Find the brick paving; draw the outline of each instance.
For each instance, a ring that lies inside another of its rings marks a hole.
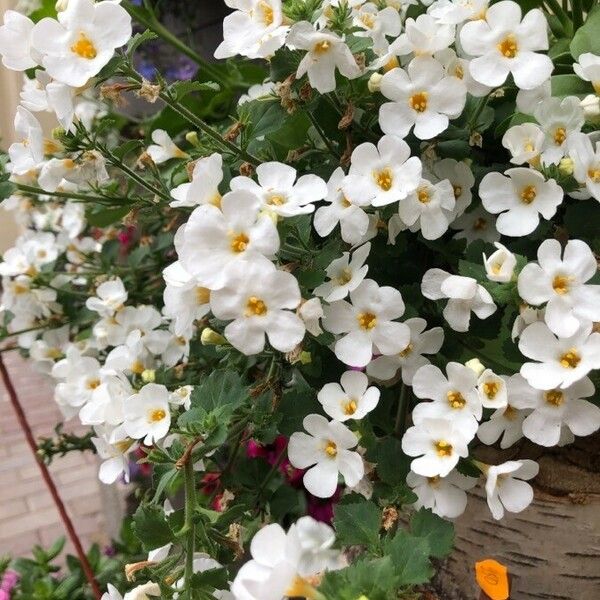
[[[33,544],[49,545],[57,538],[65,533],[57,511],[46,488],[30,450],[20,429],[4,388],[0,381],[0,556],[9,553],[13,556],[27,556]],[[75,452],[54,459],[50,470],[55,483],[86,549],[94,542],[105,544],[109,541],[106,529],[99,486],[104,485],[98,482],[96,457],[90,453],[80,453]],[[52,397],[52,386],[47,378],[33,370],[29,364],[14,352],[4,354],[4,359],[35,436],[51,436],[56,423],[61,420],[61,414]],[[68,431],[77,431],[75,418],[64,427]],[[66,552],[73,552],[69,542],[66,547]]]

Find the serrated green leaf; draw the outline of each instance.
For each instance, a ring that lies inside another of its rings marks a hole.
[[[98,227],[106,227],[114,223],[119,222],[130,212],[131,208],[130,206],[123,206],[123,207],[103,209],[95,212],[91,212],[86,215],[87,220],[90,225]]]
[[[389,556],[398,578],[398,584],[402,586],[416,585],[427,582],[433,574],[433,569],[429,559],[430,553],[430,548],[429,541],[425,538],[416,537],[403,530],[399,530],[391,540],[386,540],[384,547],[384,553]]]
[[[431,557],[442,558],[451,552],[454,544],[454,528],[452,523],[438,516],[428,509],[422,508],[412,516],[410,523],[411,532],[418,537],[427,539],[429,543]]]
[[[175,536],[166,519],[163,509],[157,506],[141,504],[137,509],[133,517],[133,532],[140,541],[146,550],[150,550],[155,549],[174,541]]]
[[[337,505],[334,511],[334,526],[338,539],[342,544],[347,545],[359,544],[371,547],[377,546],[379,542],[379,532],[381,524],[381,512],[377,506],[372,502],[364,500],[353,503],[341,503]]]
[[[212,82],[186,81],[178,81],[170,86],[170,90],[178,101],[182,100],[186,96],[191,93],[204,91],[219,92],[221,89],[218,83]]]

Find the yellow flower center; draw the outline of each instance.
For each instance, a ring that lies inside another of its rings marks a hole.
[[[464,77],[464,70],[461,64],[460,63],[455,66],[454,70],[454,74],[457,78],[462,80]]]
[[[314,600],[317,596],[318,592],[317,591],[310,581],[299,576],[295,576],[294,580],[290,586],[285,592],[285,596],[291,598],[304,598],[308,600]]]
[[[15,295],[19,295],[27,293],[30,289],[25,285],[18,283],[13,283],[12,286],[12,290]]]
[[[566,139],[566,129],[563,127],[558,127],[555,131],[553,136],[555,145],[560,146],[563,144]]]
[[[500,389],[500,383],[493,381],[495,382],[487,382],[483,384],[483,391],[487,398],[491,400],[495,398],[498,393]]]
[[[88,389],[93,390],[100,386],[101,382],[98,378],[94,378],[87,381],[86,386]]]
[[[544,393],[544,398],[547,403],[553,406],[558,407],[562,405],[564,401],[564,394],[562,391],[554,389],[556,390],[551,390]]]
[[[453,188],[454,195],[455,199],[461,196],[461,195],[463,191],[462,187],[458,185],[454,185]]]
[[[325,446],[324,450],[327,455],[332,458],[336,457],[338,452],[336,443],[330,440],[328,440],[325,445]]]
[[[600,167],[593,167],[588,170],[588,177],[595,183],[600,183]]]
[[[75,42],[70,48],[71,51],[80,57],[90,60],[95,59],[97,55],[97,51],[92,41],[82,32],[81,32]]]
[[[236,253],[244,252],[247,248],[249,241],[248,236],[244,233],[240,233],[232,237],[230,245],[232,251]]]
[[[352,277],[353,274],[351,269],[347,267],[342,270],[338,275],[336,279],[339,285],[345,285],[349,282],[351,281]]]
[[[563,275],[556,275],[553,280],[552,286],[555,292],[560,295],[563,295],[569,292],[570,288],[570,282],[574,278]]]
[[[418,112],[423,112],[427,109],[428,101],[428,93],[423,91],[424,92],[419,92],[411,96],[409,100],[409,106],[414,110]]]
[[[375,24],[375,16],[370,13],[366,13],[362,15],[361,14],[360,19],[364,26],[369,29],[373,28]]]
[[[374,173],[374,178],[377,184],[381,189],[385,191],[389,191],[393,184],[393,176],[392,172],[390,168],[387,167]]]
[[[133,445],[134,441],[133,439],[127,438],[124,440],[119,441],[114,444],[114,445],[119,452],[123,454]]]
[[[49,358],[56,359],[62,356],[62,352],[61,352],[60,348],[52,347],[54,348],[48,348],[46,351],[46,356]]]
[[[348,399],[348,401],[343,404],[343,411],[345,415],[352,415],[356,412],[357,408],[357,402],[353,399]]]
[[[331,46],[331,42],[327,40],[322,40],[314,45],[313,50],[314,53],[319,54],[324,54],[326,53],[330,50]]]
[[[417,197],[420,203],[426,204],[429,203],[431,199],[430,194],[428,188],[424,187],[422,187],[417,190]]]
[[[452,455],[453,450],[453,446],[448,442],[444,440],[439,440],[434,443],[434,447],[438,456],[441,457],[448,457]]]
[[[537,193],[536,187],[532,185],[528,185],[521,190],[520,197],[522,202],[526,204],[531,204],[535,200]]]
[[[166,417],[166,411],[163,409],[154,409],[149,412],[149,421],[152,422],[158,422],[162,420]]]
[[[267,307],[264,301],[257,297],[253,296],[248,299],[246,306],[246,316],[264,316],[267,312]]]
[[[474,222],[473,225],[473,229],[479,231],[487,229],[488,224],[487,220],[482,217],[478,217]]]
[[[427,478],[429,486],[436,487],[440,484],[441,478],[440,476],[432,476],[434,477],[429,477]]]
[[[286,203],[286,199],[283,195],[277,194],[273,194],[268,197],[266,201],[268,205],[280,206]]]
[[[560,357],[559,361],[562,367],[566,368],[575,369],[581,361],[581,356],[575,348],[571,348]]]
[[[197,286],[195,292],[196,301],[198,305],[203,305],[208,303],[210,299],[210,291],[208,288]]]
[[[492,273],[496,275],[498,275],[500,272],[503,264],[496,262],[492,264],[491,269]]]
[[[258,5],[261,13],[261,17],[264,24],[268,26],[272,25],[274,21],[274,12],[270,4],[264,0],[261,0]]]
[[[411,354],[414,348],[413,344],[409,343],[403,350],[398,353],[401,358],[405,358]]]
[[[377,319],[376,315],[368,312],[358,314],[358,322],[361,329],[366,330],[370,330],[374,328],[377,323]]]
[[[140,375],[145,369],[145,368],[142,362],[138,360],[137,360],[131,365],[130,369],[132,373]]]
[[[507,405],[503,413],[503,416],[508,420],[513,420],[516,418],[517,414],[517,410],[510,405]]]
[[[53,140],[49,139],[43,139],[43,150],[45,155],[51,155],[56,153],[61,150],[61,145]]]
[[[342,207],[347,208],[353,205],[352,204],[349,200],[348,200],[346,196],[344,195],[341,200],[341,203]]]
[[[518,52],[518,46],[516,38],[513,34],[508,34],[497,46],[498,50],[504,57],[509,58],[515,58]]]
[[[466,405],[466,401],[460,392],[456,391],[448,391],[447,394],[447,399],[449,404],[451,408],[456,409],[462,409]]]
[[[209,205],[210,204],[218,208],[222,208],[221,207],[222,196],[217,191],[209,201]]]

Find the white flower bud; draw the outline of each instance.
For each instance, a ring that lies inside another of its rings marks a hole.
[[[491,281],[503,283],[511,281],[517,261],[515,255],[499,242],[493,243],[497,249],[488,259],[483,253],[483,259],[487,277]]]
[[[583,110],[586,119],[594,119],[600,116],[600,97],[594,94],[590,94],[581,100],[580,105]]]
[[[478,358],[473,358],[465,363],[465,366],[471,369],[472,370],[479,376],[485,371],[485,367],[480,361]]]
[[[375,72],[371,76],[368,82],[368,88],[371,93],[375,93],[380,91],[382,77],[384,76],[379,73]]]

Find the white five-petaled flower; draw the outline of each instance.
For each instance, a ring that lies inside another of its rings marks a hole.
[[[544,149],[545,141],[545,135],[539,125],[532,123],[524,123],[524,124],[512,126],[507,130],[502,139],[502,145],[510,152],[511,156],[510,162],[514,164],[520,165],[526,162],[533,166],[539,165],[541,153]]]
[[[37,168],[43,160],[47,150],[53,150],[44,138],[42,128],[36,117],[30,112],[22,106],[18,106],[15,117],[14,122],[16,141],[10,145],[8,151],[11,163],[10,168],[15,175],[24,175],[29,171]]]
[[[405,349],[410,340],[410,331],[407,325],[393,321],[404,314],[405,306],[400,292],[394,288],[387,286],[380,287],[374,280],[366,279],[350,294],[351,303],[341,299],[324,308],[323,328],[337,335],[344,334],[335,344],[335,354],[344,364],[355,367],[364,367],[369,363],[373,355],[377,353],[388,355],[397,353]]]
[[[516,256],[503,245],[495,241],[494,246],[498,249],[488,257],[483,253],[483,260],[487,278],[491,281],[506,283],[511,282],[517,262]]]
[[[309,21],[302,21],[293,25],[288,35],[287,43],[290,47],[308,51],[299,64],[296,74],[298,79],[307,74],[311,86],[323,94],[334,91],[336,86],[335,77],[336,68],[345,77],[349,79],[355,79],[361,74],[361,70],[348,46],[337,34],[326,29],[316,29]]]
[[[315,414],[311,414],[303,419],[303,426],[308,433],[300,432],[293,433],[289,440],[288,451],[289,460],[294,467],[307,470],[303,478],[304,485],[311,494],[321,498],[329,498],[334,494],[338,484],[338,474],[341,473],[347,486],[352,487],[358,484],[364,474],[364,463],[359,453],[351,450],[358,444],[358,437],[344,425],[338,421],[328,421],[325,417]]]
[[[460,459],[468,457],[468,445],[469,439],[466,439],[460,423],[450,419],[424,419],[417,424],[411,427],[406,431],[402,439],[402,451],[409,456],[417,457],[411,463],[411,468],[414,473],[426,477],[433,477],[437,476],[444,477],[452,471]]]
[[[449,119],[458,117],[464,108],[466,100],[466,88],[463,82],[455,76],[446,76],[443,65],[433,58],[426,56],[418,56],[409,63],[406,71],[400,68],[393,69],[385,74],[381,81],[381,93],[391,101],[381,106],[379,116],[380,126],[384,133],[404,138],[414,125],[414,135],[420,139],[430,139],[442,132],[448,127]]]
[[[31,34],[34,27],[33,20],[17,11],[11,10],[6,10],[4,14],[4,23],[0,28],[0,53],[2,56],[2,63],[6,68],[17,71],[24,71],[38,65],[40,58],[36,51],[31,45]]]
[[[584,185],[588,194],[600,201],[600,143],[592,141],[589,136],[582,133],[575,133],[570,136],[568,147],[569,155],[572,159],[574,164],[574,177],[583,187]]]
[[[42,56],[41,63],[52,78],[74,87],[84,86],[90,78],[98,74],[114,55],[115,49],[125,44],[131,38],[132,32],[131,18],[127,11],[116,2],[102,2],[96,3],[91,0],[70,0],[66,9],[58,13],[57,19],[46,17],[36,24],[32,33],[32,45]]]
[[[600,56],[589,52],[580,55],[577,60],[579,60],[573,66],[574,72],[582,79],[586,81],[590,81],[597,95],[600,95]]]
[[[228,193],[223,197],[220,209],[211,204],[201,205],[193,211],[187,223],[180,228],[175,237],[175,245],[181,264],[186,271],[197,279],[198,284],[211,289],[217,289],[224,286],[228,281],[228,271],[230,267],[240,261],[252,260],[263,256],[270,258],[278,251],[280,242],[276,226],[270,217],[261,213],[261,200],[248,190],[237,190]]]
[[[148,383],[141,390],[127,399],[124,409],[124,430],[128,436],[134,439],[143,439],[144,445],[150,445],[164,438],[168,433],[171,420],[169,401],[169,392],[165,386],[152,383]]]
[[[495,520],[500,520],[504,515],[504,511],[517,513],[523,511],[533,501],[533,489],[526,481],[535,477],[539,471],[539,465],[534,461],[526,459],[515,461],[509,461],[497,466],[487,466],[485,473],[487,478],[485,487],[487,495],[487,503]]]
[[[386,36],[397,37],[400,33],[402,26],[399,11],[391,6],[386,7],[381,10],[372,2],[368,2],[357,8],[353,17],[353,24],[361,30],[356,32],[357,37],[370,37],[373,41],[373,51],[377,54],[381,54],[387,51],[389,44]]]
[[[444,337],[443,329],[438,326],[426,331],[427,323],[424,319],[417,317],[404,321],[410,330],[410,340],[407,346],[400,352],[389,356],[379,356],[367,365],[367,372],[370,376],[383,381],[392,379],[401,368],[402,381],[407,385],[411,385],[415,374],[420,367],[429,364],[429,360],[423,354],[436,354],[440,349],[443,343]]]
[[[540,214],[546,219],[552,219],[563,199],[563,189],[552,179],[545,180],[544,175],[536,170],[519,167],[506,170],[505,175],[495,172],[489,173],[482,179],[479,190],[482,203],[486,210],[494,214],[499,214],[496,224],[497,230],[504,235],[516,237],[528,235],[536,229],[540,220]]]
[[[148,146],[147,151],[155,164],[161,164],[173,158],[187,158],[190,156],[180,149],[173,141],[170,135],[164,130],[160,129],[156,129],[152,131],[151,137],[154,144]]]
[[[483,18],[488,8],[489,0],[438,0],[429,6],[428,13],[438,22],[458,25],[468,20],[474,20],[479,18]]]
[[[488,212],[479,204],[470,210],[466,211],[451,223],[451,228],[459,231],[454,236],[455,239],[465,239],[468,244],[480,239],[489,243],[493,243],[499,240],[501,236],[495,227],[496,217]]]
[[[223,178],[222,163],[222,156],[216,152],[211,155],[200,159],[195,163],[192,175],[192,182],[181,184],[171,191],[171,195],[175,200],[169,204],[173,207],[194,207],[198,205],[209,204],[219,207],[221,202],[221,196],[219,193],[218,187]]]
[[[317,397],[324,410],[332,419],[342,422],[351,419],[361,419],[376,407],[379,400],[380,392],[376,387],[368,387],[368,377],[360,371],[345,371],[342,376],[339,383],[327,383],[319,392]]]
[[[557,239],[544,240],[538,249],[538,264],[532,263],[525,266],[519,275],[518,288],[521,298],[531,305],[537,306],[546,303],[544,319],[551,331],[561,337],[573,336],[582,324],[591,321],[600,321],[600,285],[585,284],[597,273],[597,262],[593,252],[586,243],[580,240],[569,240],[563,250]]]
[[[356,147],[352,154],[350,170],[342,185],[342,189],[345,196],[350,202],[357,205],[367,202],[373,206],[380,207],[404,199],[409,194],[415,191],[421,178],[422,166],[419,158],[410,156],[410,149],[407,143],[392,135],[385,135],[379,141],[377,145],[367,142]]]
[[[128,297],[128,293],[121,279],[117,276],[115,279],[109,280],[102,283],[96,288],[96,296],[89,297],[86,301],[86,306],[88,309],[98,313],[104,317],[110,317],[118,310],[122,308]]]
[[[544,322],[535,322],[527,327],[520,336],[519,349],[525,356],[539,362],[528,362],[522,365],[520,372],[530,385],[541,390],[549,390],[557,388],[566,388],[587,375],[591,370],[600,368],[600,333],[592,332],[592,323],[585,324],[572,336],[565,338],[557,338]]]
[[[263,208],[283,217],[289,217],[313,212],[315,207],[313,203],[326,197],[328,192],[326,183],[318,176],[311,174],[303,175],[296,180],[297,173],[294,168],[279,162],[267,162],[259,165],[256,169],[258,183],[248,177],[240,176],[233,178],[230,185],[232,190],[243,190],[251,192],[261,199]]]
[[[482,405],[476,385],[478,381],[477,374],[470,368],[459,363],[451,362],[446,365],[446,377],[439,368],[431,364],[423,366],[415,373],[412,383],[414,394],[419,398],[430,399],[434,402],[420,402],[413,410],[413,422],[417,425],[427,419],[448,419],[458,424],[465,438],[472,439],[477,431],[478,423],[482,415]]]
[[[298,283],[292,274],[277,269],[269,260],[257,258],[251,261],[239,261],[229,269],[227,280],[224,286],[210,295],[210,305],[213,313],[218,319],[233,320],[225,328],[224,335],[235,348],[247,355],[257,354],[264,349],[266,335],[271,345],[280,352],[291,352],[301,341],[305,332],[305,326],[301,318],[292,312],[299,306],[301,299]]]
[[[432,300],[437,300],[445,298],[449,299],[443,311],[444,316],[450,327],[456,331],[463,332],[468,331],[471,311],[475,313],[480,319],[485,319],[496,311],[496,307],[489,292],[474,279],[469,277],[454,275],[440,269],[430,269],[425,273],[422,281],[421,290],[425,297]]]
[[[475,182],[475,178],[470,167],[466,162],[457,160],[450,158],[446,158],[435,162],[430,169],[431,173],[427,173],[426,177],[433,181],[438,181],[449,180],[453,189],[455,201],[454,216],[458,217],[463,214],[467,207],[471,204],[472,198],[472,189]]]
[[[129,482],[129,453],[133,451],[137,446],[134,440],[126,437],[121,437],[121,439],[111,439],[113,431],[112,428],[98,426],[94,428],[96,436],[92,437],[91,440],[99,457],[103,461],[100,466],[98,476],[101,482],[108,485],[112,484],[122,475],[124,478],[125,482]]]
[[[492,445],[500,438],[500,448],[505,449],[511,446],[517,441],[523,437],[522,428],[522,423],[528,412],[517,409],[509,402],[505,407],[497,409],[491,416],[489,420],[481,423],[477,432],[477,436],[485,445]],[[521,376],[517,374],[508,379],[507,386],[512,390],[518,391],[518,385],[513,379]]]
[[[405,23],[405,31],[389,46],[389,52],[394,55],[401,56],[406,56],[412,54],[416,56],[431,55],[450,46],[454,40],[455,27],[452,24],[444,23],[440,21],[428,14],[421,14],[415,19],[409,17]]]
[[[523,18],[520,6],[511,0],[504,0],[489,7],[485,14],[485,18],[468,22],[460,30],[460,40],[462,47],[467,54],[477,57],[471,61],[470,68],[472,77],[483,84],[495,87],[502,85],[511,72],[518,88],[531,89],[543,83],[551,74],[553,67],[552,60],[546,55],[536,53],[548,49],[547,21],[541,10],[537,9],[530,10]]]

